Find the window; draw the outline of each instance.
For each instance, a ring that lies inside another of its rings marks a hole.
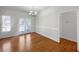
[[[2,16],[2,32],[6,32],[11,31],[11,17],[9,16]]]
[[[20,24],[19,30],[20,32],[25,31],[25,22],[23,18],[21,18],[19,22],[19,26]]]

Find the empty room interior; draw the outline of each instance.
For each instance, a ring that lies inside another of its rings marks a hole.
[[[78,52],[79,50],[79,6],[0,6],[0,52]]]

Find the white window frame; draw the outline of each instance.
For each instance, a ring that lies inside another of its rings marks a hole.
[[[25,19],[24,18],[20,18],[19,21],[19,31],[21,32],[25,32],[25,20],[24,22]]]
[[[2,21],[1,32],[7,32],[11,31],[11,17],[9,16],[2,16]]]

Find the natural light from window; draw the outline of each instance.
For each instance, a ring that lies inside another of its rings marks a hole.
[[[24,33],[25,29],[25,22],[23,18],[21,18],[19,22],[20,28],[19,26],[19,31],[22,32],[23,31]]]
[[[2,32],[7,32],[11,31],[11,17],[9,16],[2,16]]]

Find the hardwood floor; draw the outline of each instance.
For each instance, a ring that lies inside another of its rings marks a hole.
[[[50,39],[40,35],[36,33],[33,33],[34,36],[32,36],[32,51],[39,51],[43,52],[41,51],[46,52],[52,52],[50,51],[54,52],[61,51],[61,47],[57,42],[50,40]]]
[[[77,51],[77,43],[75,42],[73,42],[63,39],[60,40],[60,43],[58,43],[54,41],[39,34],[35,33],[29,33],[31,34],[22,35],[8,38],[0,39],[0,51],[3,52],[66,52],[70,51],[71,52],[72,51],[73,52]]]
[[[66,39],[62,38],[60,38],[61,40],[60,39],[60,44],[63,48],[64,53],[65,52],[69,52],[67,51],[72,52],[74,51],[75,53],[77,50],[77,42],[70,41]]]

